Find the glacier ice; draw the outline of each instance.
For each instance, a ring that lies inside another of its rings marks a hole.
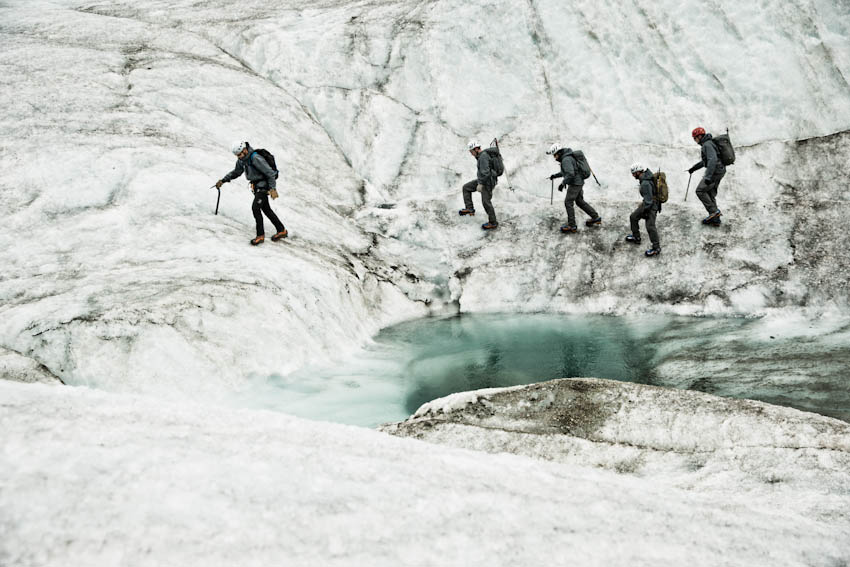
[[[781,325],[827,317],[846,322],[850,259],[844,248],[850,102],[847,2],[620,2],[492,1],[483,19],[481,6],[459,1],[279,2],[91,2],[14,0],[0,5],[0,130],[0,215],[0,351],[4,372],[108,389],[110,393],[0,381],[0,532],[0,563],[51,564],[163,561],[265,564],[285,551],[302,562],[400,564],[440,559],[431,543],[443,543],[446,554],[497,565],[565,558],[567,548],[586,564],[703,562],[835,563],[848,560],[846,517],[832,512],[832,493],[810,491],[811,507],[778,514],[761,503],[767,487],[753,492],[733,479],[722,494],[604,471],[460,451],[257,411],[235,411],[195,402],[220,402],[269,369],[285,374],[316,360],[343,360],[384,326],[425,315],[457,312],[658,313],[760,316]],[[227,143],[241,137],[273,151],[282,170],[277,211],[293,235],[290,242],[250,249],[249,195],[242,181],[226,185],[217,217],[210,185],[233,166]],[[566,238],[556,233],[564,210],[548,205],[550,163],[543,151],[556,138],[584,150],[603,184],[586,190],[606,221],[601,230]],[[687,134],[698,123],[715,132],[729,126],[740,155],[718,196],[727,224],[715,232],[698,225],[702,210],[694,197],[682,202],[686,168],[698,155]],[[502,228],[490,235],[456,217],[461,183],[473,170],[462,143],[470,136],[501,139],[515,192],[500,185],[494,198]],[[650,264],[620,245],[637,194],[626,168],[637,159],[667,170],[673,199],[659,219],[665,254]],[[752,466],[767,477],[770,461],[756,459]],[[243,526],[259,516],[269,521],[250,531]],[[485,542],[478,539],[481,517],[488,518]],[[276,526],[308,527],[282,535]]]

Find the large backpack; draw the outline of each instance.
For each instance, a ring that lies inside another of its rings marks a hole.
[[[666,177],[666,173],[659,171],[652,175],[653,183],[655,187],[654,199],[660,203],[665,203],[668,201],[669,193]]]
[[[577,163],[577,168],[578,172],[583,179],[588,179],[591,175],[591,170],[588,162],[585,156],[581,150],[573,150],[572,155],[575,159]]]
[[[735,152],[727,130],[727,133],[711,138],[717,149],[718,157],[725,167],[726,166],[734,164],[735,160]]]
[[[279,175],[276,165],[274,157],[268,150],[262,148],[258,149],[255,149],[249,157],[249,161],[253,158],[254,154],[258,154],[264,158],[267,163],[275,172],[275,179],[277,179]]]
[[[503,160],[499,148],[495,146],[490,146],[483,151],[487,152],[490,158],[491,167],[495,173],[497,177],[503,175],[505,170]]]

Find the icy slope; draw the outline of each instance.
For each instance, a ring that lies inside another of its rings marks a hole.
[[[359,343],[387,323],[423,312],[384,281],[384,273],[372,274],[357,257],[367,252],[372,239],[347,219],[360,202],[359,182],[331,141],[292,97],[202,40],[164,28],[43,5],[26,8],[3,8],[2,58],[10,86],[2,89],[4,149],[0,157],[3,227],[0,236],[2,262],[0,335],[4,347],[32,357],[60,376],[113,389],[154,390],[165,394],[214,395],[255,373],[287,372],[322,352],[332,354]],[[223,187],[220,215],[212,215],[217,193],[208,186],[234,166],[226,140],[250,134],[250,139],[276,149],[278,162],[287,165],[285,201],[298,207],[276,204],[285,223],[294,228],[292,242],[256,250],[246,245],[253,232],[249,192],[243,179]],[[299,340],[287,350],[277,346],[294,336]],[[238,108],[244,93],[251,93],[245,108]]]
[[[849,214],[842,170],[849,156],[844,131],[850,126],[846,4],[825,2],[767,2],[753,9],[729,2],[711,8],[699,3],[489,3],[485,10],[461,1],[283,3],[163,2],[57,3],[4,3],[0,28],[1,61],[9,80],[0,92],[4,138],[0,164],[0,261],[7,268],[0,280],[0,347],[27,356],[65,380],[125,390],[223,397],[250,377],[282,373],[360,345],[381,326],[435,310],[660,311],[750,314],[791,307],[846,310],[848,257],[844,250],[842,220]],[[283,197],[274,204],[294,237],[281,245],[248,248],[253,225],[244,181],[224,186],[220,216],[211,216],[216,192],[207,188],[233,166],[226,149],[235,136],[274,150],[281,165]],[[588,184],[587,197],[605,217],[603,228],[566,238],[556,232],[564,209],[549,206],[546,176],[557,168],[542,152],[554,138],[585,149],[604,187]],[[713,232],[699,225],[702,209],[693,195],[682,204],[686,168],[699,154],[687,133],[697,122],[716,130],[729,125],[742,148],[719,196],[727,225]],[[515,193],[504,178],[495,197],[503,225],[497,234],[482,235],[476,220],[457,218],[460,182],[472,176],[473,164],[463,148],[467,137],[502,135]],[[637,196],[626,167],[637,159],[669,170],[674,195],[659,220],[665,254],[652,264],[620,243]]]
[[[0,427],[7,439],[0,454],[0,531],[0,563],[7,565],[266,565],[284,562],[291,565],[507,565],[569,564],[594,565],[834,565],[849,558],[846,424],[785,409],[729,418],[707,443],[698,438],[717,423],[711,406],[724,401],[679,391],[640,397],[642,419],[664,419],[666,405],[695,411],[689,422],[698,431],[676,430],[677,444],[654,443],[652,462],[681,462],[680,448],[702,448],[695,458],[710,467],[729,454],[741,459],[741,470],[715,475],[692,471],[693,484],[679,482],[674,467],[664,466],[648,477],[502,454],[492,455],[395,438],[368,430],[300,420],[276,413],[219,410],[189,403],[178,404],[76,388],[57,398],[54,388],[0,381]],[[593,463],[629,443],[648,442],[654,433],[621,422],[621,429],[608,432],[613,445],[586,443],[583,449]],[[596,392],[613,398],[629,398],[629,385],[608,383]],[[807,460],[810,474],[786,464],[776,470],[776,457],[792,453],[795,464]],[[533,453],[546,436],[532,435],[515,443]],[[803,426],[791,435],[783,435],[783,420]],[[741,446],[741,429],[753,446]]]

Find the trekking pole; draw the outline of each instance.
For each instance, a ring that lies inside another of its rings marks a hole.
[[[214,185],[209,188],[217,187],[216,188],[218,192],[216,204],[215,213],[213,214],[217,215],[218,213],[220,198],[220,188],[219,188]]]
[[[550,178],[551,185],[550,200],[550,205],[554,204],[553,203],[554,187],[554,179],[552,179]]]
[[[692,173],[689,173],[689,178],[686,190],[686,195],[685,193],[684,201],[686,201],[690,183],[691,181]]]
[[[505,172],[504,172],[510,191],[514,191],[507,172],[507,168],[505,168]],[[499,147],[497,138],[494,137],[493,142],[492,140],[491,145],[495,144],[495,146],[499,152],[501,156],[501,152]]]

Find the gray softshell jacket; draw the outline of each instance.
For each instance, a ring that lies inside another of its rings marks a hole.
[[[224,182],[228,182],[239,177],[244,172],[248,181],[253,183],[256,190],[267,191],[276,188],[275,170],[270,167],[264,158],[248,145],[249,152],[245,158],[237,160],[235,168],[221,179]]]
[[[703,167],[707,168],[703,179],[708,183],[712,182],[716,174],[721,177],[726,172],[726,168],[720,159],[719,152],[716,145],[712,140],[712,134],[706,133],[703,137],[700,143],[701,147],[701,160],[692,166],[691,170],[695,171]]]
[[[571,148],[565,148],[562,153],[560,162],[561,172],[553,176],[557,178],[563,177],[565,185],[583,186],[585,181],[578,170],[577,161],[573,154]]]
[[[654,198],[654,188],[653,173],[647,168],[639,178],[639,190],[643,200],[644,209],[658,211],[658,205]]]
[[[495,171],[491,166],[491,158],[487,151],[482,150],[477,158],[477,182],[482,185],[488,188],[494,188],[498,181],[498,177]]]

